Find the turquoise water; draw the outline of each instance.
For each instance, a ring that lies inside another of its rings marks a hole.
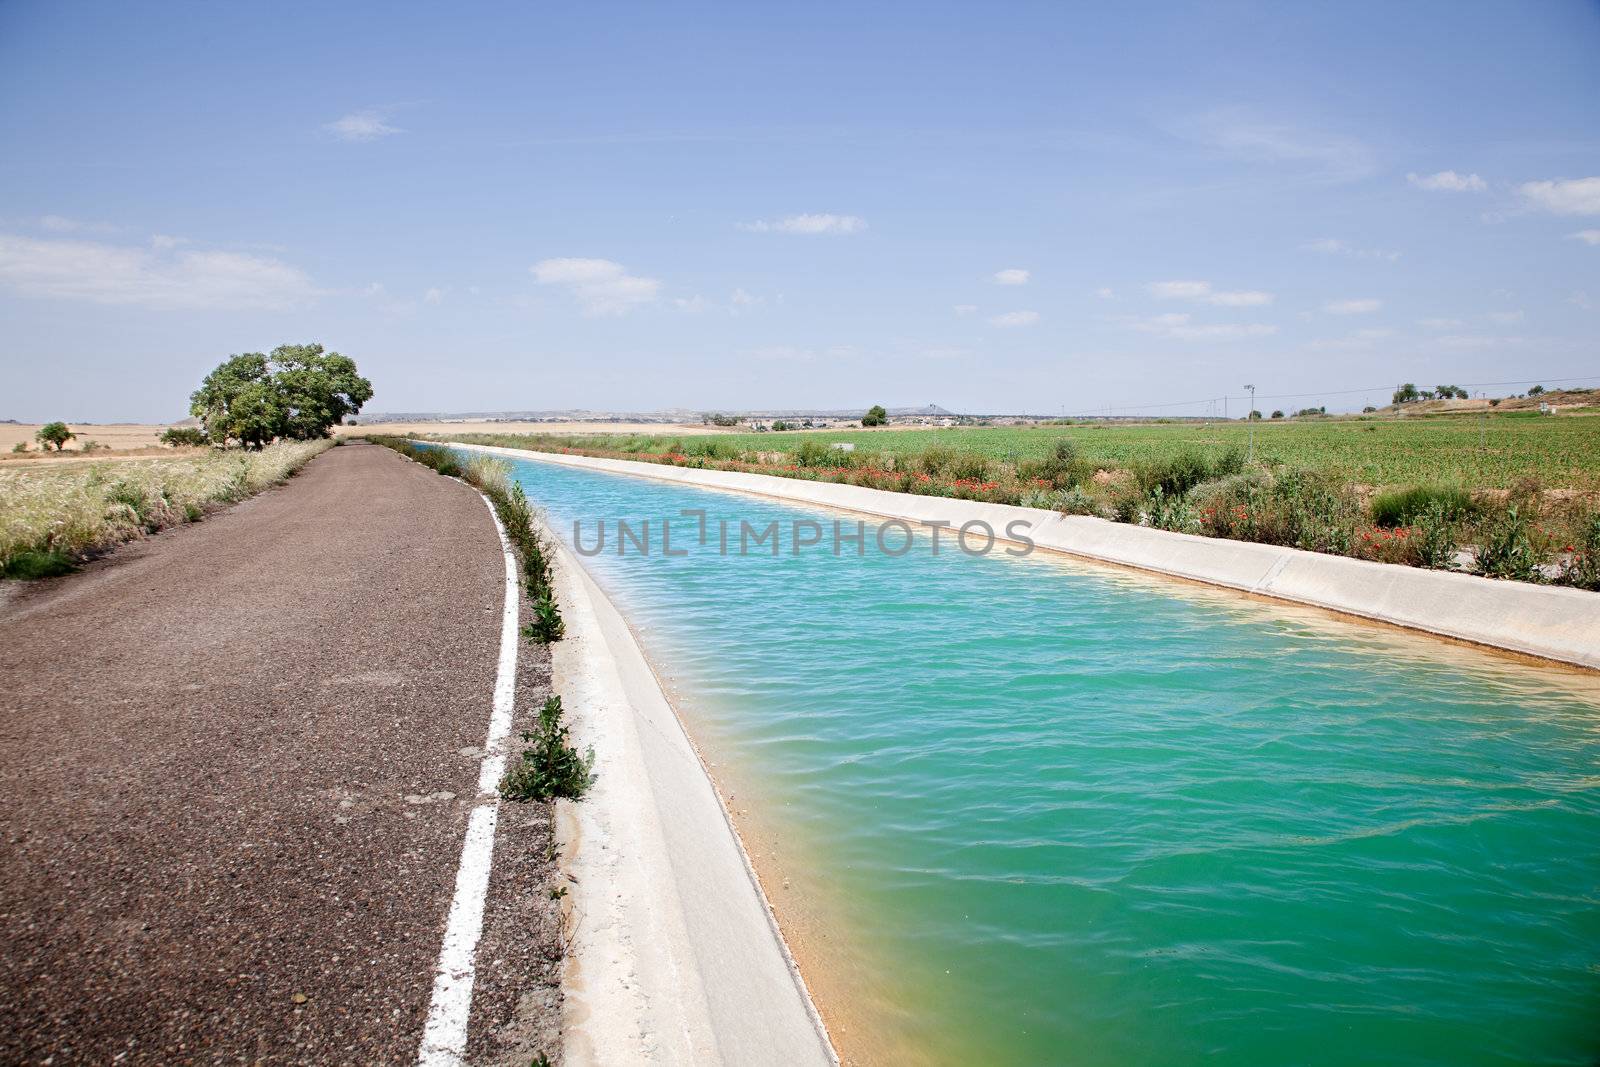
[[[616,557],[613,536],[590,569],[633,620],[740,809],[748,806],[790,889],[767,883],[786,925],[803,921],[801,962],[846,1051],[866,1059],[905,1062],[1120,1064],[1595,1064],[1600,1044],[1600,692],[1590,679],[1158,580],[1051,559],[968,558],[956,552],[834,557],[828,545],[774,556],[718,556],[714,523],[840,517],[732,495],[523,461],[515,475],[568,539],[577,516],[592,546],[595,518],[652,519],[653,555]],[[709,510],[713,543],[699,547],[692,517],[674,524],[675,559],[659,555],[659,520],[685,507]]]

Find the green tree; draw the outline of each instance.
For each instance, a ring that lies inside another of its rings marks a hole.
[[[1420,394],[1414,383],[1406,383],[1393,393],[1392,403],[1396,406],[1419,400]]]
[[[1527,395],[1531,397],[1540,395],[1545,392],[1545,388],[1541,385],[1536,385],[1528,390]]]
[[[64,422],[56,421],[43,425],[35,434],[35,438],[48,449],[52,447],[57,451],[61,451],[66,442],[77,437]]]
[[[320,344],[278,346],[271,355],[275,379],[287,413],[285,436],[301,440],[329,437],[331,427],[342,423],[343,419],[358,412],[373,393],[371,382],[360,376],[354,361],[335,352],[326,354]]]
[[[235,440],[248,447],[260,447],[278,437],[306,440],[328,436],[331,427],[357,412],[372,395],[372,383],[359,375],[354,361],[337,353],[325,353],[321,345],[281,345],[270,354],[248,353],[232,356],[208,375],[191,398],[190,413],[204,422],[207,435],[215,442]]]
[[[864,426],[878,426],[886,424],[888,417],[885,407],[879,405],[873,405],[863,416],[860,423]]]

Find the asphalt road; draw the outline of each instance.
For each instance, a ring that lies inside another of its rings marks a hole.
[[[126,548],[74,576],[38,584],[0,607],[0,1063],[253,1062],[373,1063],[415,1061],[490,711],[503,598],[503,558],[493,523],[479,495],[377,446],[357,443],[329,450],[287,484],[210,518]]]

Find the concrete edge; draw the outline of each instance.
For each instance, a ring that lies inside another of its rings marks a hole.
[[[1198,536],[1015,506],[900,493],[845,484],[450,442],[453,447],[756,495],[910,523],[943,522],[958,530],[965,523],[985,522],[1002,537],[1012,522],[1040,549],[1319,608],[1481,646],[1600,671],[1600,594],[1563,587],[1541,586],[1348,558],[1277,546]]]
[[[573,887],[569,907],[571,942],[565,964],[562,1024],[565,1061],[570,1065],[635,1063],[702,1064],[778,1063],[837,1067],[837,1057],[714,782],[625,620],[558,537],[547,536],[567,635],[552,647],[553,690],[561,695],[576,746],[594,752],[596,780],[582,803],[559,802],[557,832],[561,868]]]

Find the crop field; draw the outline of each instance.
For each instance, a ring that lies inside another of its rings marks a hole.
[[[1354,483],[1378,488],[1420,484],[1449,484],[1468,489],[1508,489],[1521,479],[1536,478],[1544,487],[1600,491],[1600,415],[1539,416],[1535,412],[1422,418],[1277,421],[1258,422],[1254,430],[1256,459],[1272,464],[1336,473]],[[903,456],[938,447],[1008,462],[1043,459],[1061,438],[1070,438],[1087,461],[1125,465],[1164,461],[1188,452],[1219,454],[1232,447],[1246,449],[1252,429],[1243,422],[1211,423],[1089,424],[1032,428],[968,428],[724,434],[714,438],[718,454],[791,452],[807,440],[853,443],[859,451]],[[634,452],[662,452],[683,439],[668,435],[600,435],[562,439],[560,446]]]

